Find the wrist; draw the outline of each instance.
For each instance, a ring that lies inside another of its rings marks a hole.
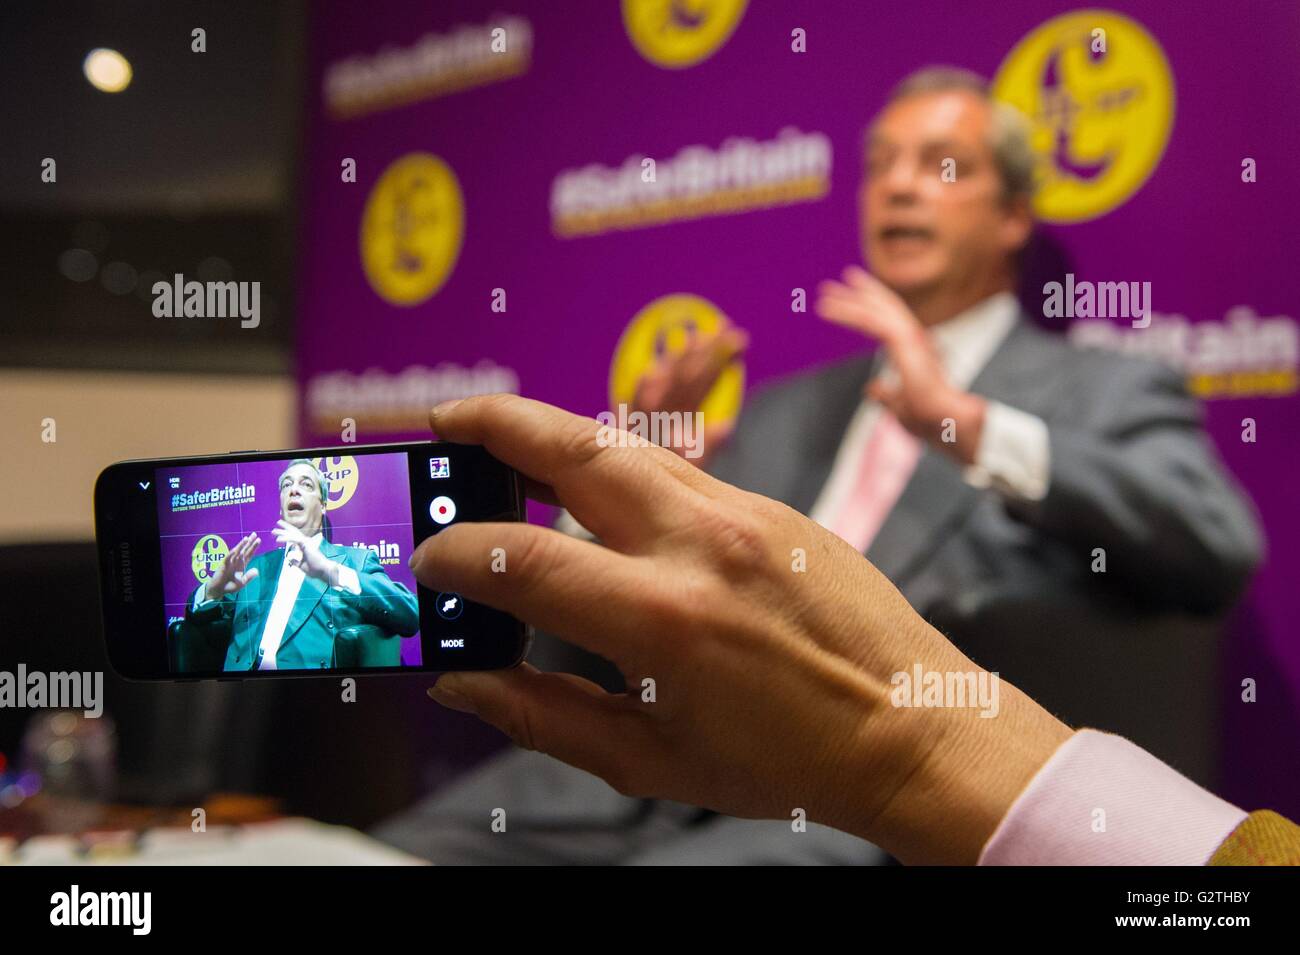
[[[942,417],[932,432],[939,436],[938,448],[964,465],[973,465],[977,458],[987,412],[987,401],[981,395],[955,390],[943,404]]]
[[[974,865],[994,831],[1035,776],[1064,742],[1075,732],[1018,689],[1003,680],[1001,684],[1002,710],[997,718],[983,719],[972,711],[964,711],[962,723],[948,738],[948,746],[935,765],[948,794],[948,811],[957,817],[952,840],[942,848],[953,853],[953,861]]]
[[[997,715],[987,718],[978,707],[891,707],[873,717],[877,725],[860,739],[860,769],[849,777],[860,796],[874,792],[884,801],[863,798],[858,806],[878,806],[856,817],[845,828],[881,846],[907,864],[969,865],[976,863],[985,844],[1028,783],[1073,731],[1012,685],[999,679]],[[962,657],[954,672],[982,674],[974,664]]]

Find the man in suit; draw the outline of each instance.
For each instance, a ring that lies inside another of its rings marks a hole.
[[[1074,347],[1032,325],[1014,297],[1020,251],[1031,236],[1034,159],[1020,116],[991,100],[983,80],[963,70],[923,69],[900,84],[869,130],[859,205],[869,272],[853,266],[819,289],[818,314],[881,344],[877,351],[794,377],[751,398],[728,442],[705,449],[710,472],[725,481],[791,505],[863,551],[924,617],[968,653],[1074,721],[1124,731],[1197,778],[1208,776],[1211,712],[1204,704],[1170,719],[1177,693],[1212,697],[1196,684],[1213,665],[1213,622],[1235,601],[1260,558],[1261,542],[1251,509],[1219,466],[1200,427],[1199,409],[1172,368]],[[605,817],[591,822],[588,847],[609,846],[605,860],[789,859],[863,861],[864,851],[828,832],[770,851],[754,848],[755,823],[705,817],[661,802],[618,817],[615,799]],[[548,801],[536,809],[538,828],[583,802],[580,775],[524,752],[454,787],[421,810],[425,826],[442,828],[465,804],[496,793],[508,776],[518,805],[531,790],[522,782],[531,775]],[[662,359],[638,390],[638,411],[694,412],[746,338],[738,329],[724,329]],[[539,639],[542,668],[576,670],[612,686],[618,676]],[[436,859],[446,850],[470,859],[474,850],[390,827],[382,833]],[[542,858],[552,849],[540,842],[526,848]]]
[[[1200,410],[1176,370],[1161,364],[1072,346],[1035,326],[1015,299],[1019,256],[1032,231],[1033,157],[1019,116],[989,98],[983,80],[964,71],[938,67],[905,79],[869,130],[860,200],[863,243],[872,272],[853,266],[820,286],[817,313],[880,344],[879,349],[769,387],[748,403],[733,435],[709,462],[714,476],[793,506],[856,546],[898,586],[922,615],[972,651],[1007,648],[1009,631],[1026,634],[1025,652],[1043,631],[1097,632],[1101,616],[1138,634],[1174,615],[1213,620],[1233,605],[1261,557],[1262,543],[1252,510],[1220,466],[1201,428]],[[639,396],[646,410],[695,408],[744,338],[727,329],[655,368]],[[1081,614],[1095,618],[1089,629],[1074,625]],[[955,178],[940,173],[953,160]]]
[[[390,579],[372,550],[336,545],[326,539],[324,532],[329,482],[310,460],[296,459],[279,478],[280,518],[273,533],[279,548],[254,556],[262,540],[255,532],[244,537],[229,553],[210,582],[199,586],[187,607],[186,620],[229,635],[224,670],[326,669],[335,665],[334,640],[341,629],[367,622],[402,636],[412,636],[419,628],[417,599],[405,586]]]

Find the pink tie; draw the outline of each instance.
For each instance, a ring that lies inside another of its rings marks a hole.
[[[897,500],[916,466],[922,449],[921,442],[903,427],[893,415],[882,409],[864,448],[853,489],[832,523],[832,531],[860,551],[865,552]]]

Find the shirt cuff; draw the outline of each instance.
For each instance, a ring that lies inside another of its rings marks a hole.
[[[200,584],[193,595],[192,602],[192,609],[197,610],[208,604],[214,602],[205,597],[206,591],[206,584]]]
[[[338,589],[344,590],[355,596],[359,596],[361,592],[359,577],[355,569],[345,565],[339,564],[337,580],[334,586]]]
[[[978,487],[991,487],[1008,496],[1027,501],[1040,501],[1046,496],[1050,472],[1050,444],[1047,425],[1041,418],[995,401],[988,401],[975,464],[965,469],[964,478],[968,484]]]
[[[1087,729],[1078,731],[1057,750],[1020,795],[985,846],[978,862],[982,865],[1203,865],[1248,814],[1200,787],[1136,745],[1118,736]]]

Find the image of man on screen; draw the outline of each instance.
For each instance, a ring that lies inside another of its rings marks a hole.
[[[408,588],[389,578],[375,554],[366,548],[339,546],[327,540],[328,479],[308,459],[293,460],[279,478],[280,519],[273,533],[279,547],[258,555],[261,538],[256,532],[246,535],[232,548],[209,582],[199,586],[186,608],[186,621],[217,632],[228,631],[230,636],[223,669],[227,671],[256,670],[323,669],[335,666],[335,642],[341,629],[361,624],[374,624],[391,633],[405,637],[417,633],[419,622],[417,599]]]

